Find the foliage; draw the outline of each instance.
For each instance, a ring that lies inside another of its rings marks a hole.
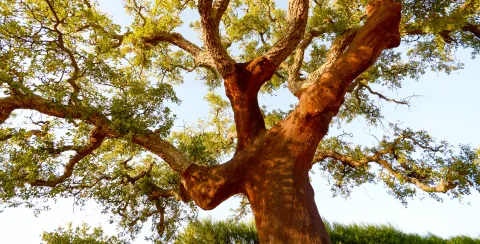
[[[480,238],[473,238],[466,236],[456,236],[445,239],[432,234],[422,235],[403,232],[389,225],[348,224],[330,223],[326,221],[327,228],[333,244],[367,244],[374,243],[409,244],[476,244],[480,243]],[[234,223],[226,221],[213,221],[209,219],[204,219],[189,224],[183,232],[179,236],[177,243],[187,244],[202,243],[258,243],[258,239],[255,227],[253,221],[246,223]],[[244,238],[235,239],[239,236]]]
[[[432,198],[441,201],[433,192],[437,191],[430,186],[439,181],[447,190],[449,183],[453,188],[446,193],[454,198],[460,198],[471,193],[471,189],[480,190],[480,171],[478,155],[478,151],[467,145],[460,145],[457,150],[445,141],[437,141],[425,131],[414,131],[410,128],[402,129],[396,124],[390,124],[393,136],[384,136],[375,147],[367,147],[355,146],[348,140],[349,135],[343,135],[326,139],[321,142],[319,146],[322,153],[317,154],[317,160],[323,159],[322,155],[328,155],[320,166],[323,172],[327,172],[326,177],[332,184],[332,192],[336,195],[349,196],[351,188],[364,183],[383,182],[391,194],[406,204],[406,199],[411,198],[418,194],[417,188],[427,192]],[[382,168],[374,170],[369,162],[375,163]]]
[[[114,236],[109,236],[105,235],[101,227],[97,227],[92,229],[84,223],[80,226],[73,228],[72,223],[69,223],[66,228],[59,227],[59,228],[51,232],[43,232],[42,237],[43,244],[126,244],[127,242],[118,238]]]
[[[445,239],[432,234],[422,235],[410,233],[405,233],[389,225],[383,225],[377,226],[364,224],[360,225],[356,224],[346,225],[335,223],[328,225],[330,235],[333,243],[337,244],[348,243],[360,244],[377,243],[408,244],[406,243],[419,244],[461,244],[459,243],[471,244],[480,243],[480,238],[473,238],[466,236],[456,236]]]
[[[206,243],[217,244],[224,244],[228,243],[235,244],[253,244],[259,242],[254,222],[252,221],[247,223],[243,222],[225,221],[216,221],[209,219],[203,219],[191,223],[182,231],[175,243],[180,244]]]

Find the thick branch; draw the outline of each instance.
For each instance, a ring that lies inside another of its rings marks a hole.
[[[226,163],[209,167],[192,165],[182,173],[183,183],[187,192],[199,207],[206,210],[213,209],[225,200],[234,195],[244,191],[244,178],[246,175],[246,166],[254,157],[258,156],[255,145],[236,154],[231,160]]]
[[[343,102],[347,87],[349,86],[356,77],[367,69],[373,64],[384,49],[396,47],[400,44],[399,24],[401,15],[400,13],[401,5],[390,0],[377,0],[370,3],[367,7],[367,20],[364,26],[359,29],[349,47],[333,64],[333,65],[316,79],[314,84],[307,88],[300,98],[299,106],[297,109],[302,116],[313,116],[328,112],[336,113]]]
[[[179,188],[180,189],[164,189],[152,184],[152,186],[151,184],[152,189],[149,193],[148,198],[149,201],[154,201],[159,199],[160,198],[166,198],[173,197],[178,201],[182,201],[186,203],[190,201],[191,199],[186,190],[180,183]]]
[[[234,115],[238,138],[237,145],[237,152],[252,144],[257,136],[265,130],[265,122],[258,103],[258,93],[262,85],[272,77],[276,70],[276,66],[264,57],[260,57],[248,63],[235,65],[235,72],[225,78],[225,87],[227,96],[231,103]]]
[[[285,31],[282,36],[264,56],[277,67],[293,52],[301,40],[304,34],[307,23],[308,18],[309,0],[289,0],[288,13],[287,21],[288,25]]]
[[[172,44],[186,51],[194,56],[195,56],[199,55],[202,51],[200,47],[199,47],[193,43],[185,39],[181,34],[174,32],[159,32],[151,36],[142,38],[145,44],[146,43],[152,45],[156,45],[161,42],[167,42]]]
[[[132,142],[133,142],[141,146],[162,158],[166,162],[172,167],[172,169],[180,173],[186,170],[193,163],[185,154],[181,152],[170,143],[162,139],[161,139],[159,135],[151,131],[148,130],[143,133],[132,136]]]
[[[324,30],[320,31],[310,31],[306,33],[302,41],[299,45],[295,51],[293,63],[288,67],[288,86],[291,91],[295,94],[295,92],[291,90],[293,89],[294,83],[296,83],[301,79],[300,76],[300,71],[303,64],[305,51],[311,43],[314,37],[318,37],[320,35],[324,33]]]
[[[108,128],[109,120],[104,116],[95,112],[95,109],[88,107],[83,107],[79,105],[65,105],[45,99],[37,95],[31,93],[29,94],[21,94],[7,97],[0,100],[0,110],[10,112],[16,109],[31,109],[50,116],[61,118],[80,119],[84,120],[93,125],[97,126],[102,132],[108,136],[115,136],[114,132]]]
[[[462,30],[471,32],[473,34],[478,38],[480,38],[480,25],[476,25],[468,24],[464,26],[463,25]]]
[[[158,224],[157,225],[157,233],[160,235],[158,236],[162,236],[164,231],[165,231],[165,207],[162,206],[160,202],[160,201],[157,200],[155,203],[157,210],[158,214],[160,215],[160,219]]]
[[[219,26],[221,19],[226,10],[227,10],[230,0],[215,0],[213,4],[212,14],[213,22],[214,20],[214,25]]]
[[[102,114],[95,112],[95,109],[90,107],[83,107],[79,105],[65,105],[58,103],[52,102],[34,94],[27,95],[18,95],[0,99],[0,111],[7,111],[2,113],[2,116],[8,118],[8,116],[14,109],[29,109],[37,111],[44,114],[60,118],[79,119],[83,120],[97,127],[98,133],[104,136],[115,138],[125,135],[116,130],[111,124],[110,120]],[[146,130],[132,136],[132,141],[142,146],[148,150],[164,159],[172,168],[178,172],[183,172],[189,165],[194,164],[187,157],[170,143],[160,138],[159,135],[150,130]]]
[[[214,61],[217,69],[222,76],[226,76],[234,71],[234,66],[235,62],[228,54],[225,48],[223,47],[219,30],[219,21],[216,20],[221,17],[217,15],[221,13],[222,8],[220,8],[215,11],[212,8],[212,0],[200,0],[198,6],[198,10],[200,14],[200,20],[203,31],[203,40],[205,44],[207,51]],[[218,6],[220,7],[229,3],[221,3],[225,1],[220,1]]]
[[[309,39],[306,39],[297,50],[295,57],[294,64],[289,72],[288,88],[295,96],[300,97],[301,94],[305,89],[316,81],[317,81],[320,76],[333,66],[333,64],[337,61],[353,40],[357,32],[356,30],[349,30],[336,38],[326,55],[325,61],[320,68],[309,74],[308,78],[306,80],[302,80],[297,78],[298,77],[302,62],[303,61],[304,49],[307,48],[310,43],[313,36]]]
[[[4,123],[9,117],[11,113],[12,113],[14,109],[12,108],[6,107],[2,107],[2,100],[0,100],[0,125]]]

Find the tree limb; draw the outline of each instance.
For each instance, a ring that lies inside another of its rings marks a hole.
[[[447,43],[451,43],[456,41],[452,36],[453,31],[454,32],[458,30],[456,30],[442,30],[436,33],[434,32],[428,32],[421,28],[412,27],[411,25],[407,24],[407,26],[406,24],[402,33],[404,35],[438,35]],[[480,25],[470,24],[467,23],[458,29],[463,31],[472,33],[472,34],[478,38],[480,38]]]
[[[349,165],[352,167],[361,167],[366,165],[371,162],[375,162],[384,168],[392,175],[396,178],[400,180],[404,180],[410,183],[414,184],[421,189],[426,192],[438,192],[445,193],[450,190],[455,188],[457,184],[453,182],[449,182],[442,179],[438,185],[432,186],[424,183],[417,178],[402,174],[397,170],[395,170],[391,163],[383,159],[387,155],[392,155],[394,148],[392,147],[388,147],[384,149],[377,151],[373,155],[369,156],[364,155],[361,159],[357,159],[347,155],[343,155],[333,150],[324,150],[317,152],[314,158],[313,163],[320,162],[328,158],[336,160]]]
[[[94,150],[100,147],[105,137],[104,135],[100,134],[96,127],[94,128],[90,134],[90,138],[89,143],[85,146],[79,149],[76,154],[72,157],[66,165],[64,171],[62,175],[53,179],[46,180],[38,179],[28,183],[32,186],[41,186],[54,187],[63,182],[70,177],[73,173],[74,168],[76,164],[87,156],[91,154]]]
[[[161,31],[163,32],[158,32],[151,36],[145,37],[142,38],[144,43],[146,43],[152,45],[156,45],[161,42],[167,42],[172,44],[180,48],[193,55],[194,56],[199,56],[202,51],[202,49],[193,43],[184,38],[180,33],[172,32],[165,32]]]
[[[214,25],[219,26],[221,19],[226,10],[227,10],[230,0],[214,0],[212,10],[212,16],[214,23]]]
[[[468,24],[464,26],[463,25],[462,30],[471,32],[473,34],[478,38],[480,38],[480,25],[479,25]]]
[[[41,136],[45,135],[45,132],[40,130],[28,130],[30,131],[26,131],[26,136],[29,137],[30,137],[34,135],[38,137]],[[9,133],[0,137],[0,142],[9,140],[10,139],[14,136],[14,133]]]
[[[11,96],[0,99],[0,109],[2,117],[8,118],[11,112],[16,109],[29,109],[37,111],[44,114],[60,118],[67,118],[80,119],[95,126],[99,134],[106,137],[117,138],[125,135],[113,128],[109,119],[101,113],[95,112],[96,109],[89,107],[83,107],[80,105],[64,105],[60,103],[50,101],[34,94],[27,95],[21,95]],[[158,134],[149,130],[145,130],[131,136],[133,142],[142,146],[153,153],[159,156],[172,167],[173,170],[181,173],[193,163],[189,160],[187,156],[174,147],[171,143],[162,139]]]
[[[300,76],[300,71],[303,64],[305,51],[311,43],[314,37],[317,37],[324,33],[325,29],[320,31],[311,31],[307,32],[303,38],[302,42],[299,45],[295,51],[293,63],[288,67],[288,86],[294,95],[295,93],[293,88],[293,84],[299,82],[297,81],[301,79]]]
[[[206,46],[206,50],[211,57],[214,61],[216,67],[220,74],[224,77],[234,71],[234,66],[235,62],[228,54],[225,48],[223,47],[219,30],[219,25],[221,16],[219,16],[224,8],[226,9],[226,4],[228,7],[228,1],[225,0],[221,1],[216,1],[218,7],[217,10],[213,10],[212,0],[199,0],[198,6],[198,10],[200,15],[200,22],[202,27],[203,33],[203,40]]]
[[[161,42],[167,42],[180,48],[185,51],[189,53],[194,57],[195,65],[198,66],[203,66],[212,68],[217,69],[216,65],[211,55],[204,50],[193,43],[184,38],[181,34],[174,32],[158,32],[151,36],[145,37],[142,38],[143,43],[154,46],[159,44]]]
[[[287,22],[288,23],[285,31],[282,36],[272,47],[264,56],[277,67],[293,52],[301,40],[305,32],[306,25],[307,25],[308,16],[309,0],[289,0]]]
[[[357,89],[362,88],[364,88],[368,90],[371,94],[375,95],[379,98],[384,100],[388,102],[391,102],[403,105],[409,105],[409,102],[406,100],[398,100],[386,97],[386,96],[380,93],[376,92],[368,85],[360,82]]]
[[[325,113],[332,112],[332,116],[337,113],[340,107],[343,102],[346,90],[355,78],[367,69],[373,64],[384,49],[392,48],[398,46],[400,43],[399,27],[401,14],[401,5],[389,0],[377,0],[371,2],[367,7],[367,20],[363,27],[360,28],[346,51],[326,70],[319,77],[311,76],[315,83],[307,88],[301,95],[299,105],[297,109],[301,116],[313,116]]]
[[[56,22],[54,26],[54,31],[57,33],[58,37],[56,42],[55,42],[60,49],[66,53],[74,70],[73,72],[67,81],[72,87],[73,91],[71,99],[76,100],[80,90],[80,88],[76,82],[76,80],[80,78],[82,75],[73,51],[66,47],[63,39],[64,35],[58,28],[59,25],[63,23],[64,19],[60,20],[54,8],[52,3],[48,0],[45,0],[47,3],[51,12],[52,12],[56,20]]]
[[[289,70],[288,88],[295,96],[300,97],[301,93],[309,86],[315,82],[326,70],[330,69],[333,65],[339,58],[347,48],[353,40],[358,30],[354,30],[350,29],[336,38],[326,55],[326,59],[324,63],[316,70],[308,75],[308,78],[304,80],[298,78],[301,67],[304,57],[304,51],[310,43],[314,35],[311,35],[310,39],[305,39],[297,50],[294,59],[294,63]]]

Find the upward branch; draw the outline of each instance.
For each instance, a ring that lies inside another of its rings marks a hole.
[[[220,19],[226,9],[228,5],[229,0],[219,0],[215,1],[215,5],[212,7],[212,0],[200,0],[198,6],[198,10],[200,14],[200,20],[203,32],[203,40],[205,44],[207,51],[214,61],[217,69],[222,76],[226,76],[234,71],[234,61],[228,54],[225,48],[223,47],[219,30]]]
[[[248,63],[235,65],[235,71],[230,75],[225,77],[225,89],[233,108],[237,130],[238,139],[237,146],[237,152],[252,144],[257,136],[265,131],[265,124],[264,119],[258,104],[258,92],[263,84],[270,80],[280,64],[293,52],[304,34],[308,16],[308,0],[289,0],[288,19],[288,25],[282,38],[264,55],[256,58]]]
[[[305,32],[306,25],[307,25],[308,16],[309,0],[290,0],[288,8],[288,15],[287,19],[288,25],[285,32],[283,33],[282,38],[277,41],[274,45],[264,56],[277,67],[293,52],[301,40]]]
[[[312,41],[313,37],[320,34],[320,32],[315,32],[305,37],[303,42],[297,49],[295,53],[294,62],[289,69],[289,73],[288,88],[295,96],[300,97],[301,93],[309,86],[315,82],[323,73],[330,69],[348,47],[353,40],[357,32],[355,29],[351,29],[337,37],[327,53],[325,62],[316,70],[308,75],[308,77],[305,81],[299,78],[299,74],[304,57],[304,51]]]
[[[401,5],[390,0],[377,0],[371,2],[367,8],[367,20],[364,26],[360,28],[351,43],[348,49],[335,61],[332,66],[314,81],[316,83],[307,88],[300,98],[299,106],[298,110],[302,116],[313,116],[328,112],[336,113],[343,101],[347,88],[356,77],[367,69],[373,64],[384,49],[396,47],[400,44],[400,37],[399,28],[401,13],[400,15]]]

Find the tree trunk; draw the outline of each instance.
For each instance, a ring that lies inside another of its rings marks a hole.
[[[202,167],[194,165],[187,169],[183,175],[187,190],[198,205],[204,209],[212,209],[232,195],[241,193],[247,196],[255,216],[256,224],[261,243],[331,243],[314,201],[314,192],[309,180],[308,174],[317,145],[326,133],[333,114],[329,113],[312,118],[303,116],[294,111],[290,116],[262,135],[249,147],[241,151],[228,163],[212,167]]]
[[[262,184],[249,183],[247,187],[247,195],[254,213],[255,219],[260,241],[260,243],[331,243],[324,224],[320,216],[314,200],[314,191],[309,181],[308,174],[299,172],[295,175],[279,175],[270,174],[271,177]],[[259,174],[256,178],[262,178],[266,175]]]
[[[224,77],[226,92],[233,108],[237,133],[237,150],[234,157],[227,163],[211,167],[191,166],[182,173],[185,188],[197,205],[204,209],[212,209],[230,196],[241,193],[248,197],[253,211],[261,243],[331,243],[314,201],[314,194],[308,175],[317,146],[327,133],[330,122],[342,105],[347,88],[355,78],[371,66],[376,60],[384,49],[393,48],[400,44],[399,24],[401,5],[392,0],[372,0],[367,7],[367,20],[363,27],[359,28],[349,46],[335,62],[306,89],[300,94],[298,106],[287,117],[267,131],[257,99],[260,87],[271,78],[277,68],[274,62],[263,56],[244,64],[236,64],[233,72]]]
[[[250,202],[254,214],[261,243],[331,243],[314,201],[314,192],[309,180],[309,170],[313,167],[311,163],[318,144],[326,133],[333,114],[329,113],[312,118],[303,116],[295,111],[283,121],[269,131],[263,147],[257,155],[255,165],[247,172],[245,180],[245,192]]]

